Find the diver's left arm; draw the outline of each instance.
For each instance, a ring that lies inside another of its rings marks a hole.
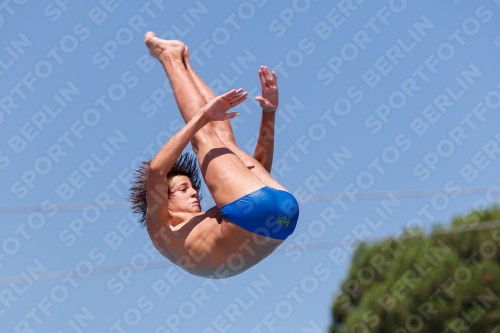
[[[259,136],[255,150],[254,154],[254,158],[270,173],[271,172],[274,150],[275,128],[275,112],[270,112],[262,111],[262,119],[259,132]]]
[[[278,105],[278,95],[277,76],[273,70],[272,74],[266,66],[262,66],[259,70],[259,74],[262,90],[262,96],[255,97],[262,107],[262,117],[258,139],[254,154],[254,158],[269,172],[271,171],[274,151],[275,127],[275,116]]]

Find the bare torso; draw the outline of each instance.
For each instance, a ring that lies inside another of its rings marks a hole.
[[[225,278],[236,275],[250,268],[272,253],[283,241],[254,234],[223,218],[218,208],[214,207],[206,212],[185,214],[185,221],[173,227],[167,225],[158,227],[147,218],[147,227],[149,234],[157,250],[171,261],[190,273],[198,276],[210,278]]]

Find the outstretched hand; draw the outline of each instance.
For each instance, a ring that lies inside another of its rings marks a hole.
[[[264,112],[275,112],[278,106],[278,96],[277,77],[275,72],[273,70],[272,74],[266,66],[262,66],[259,70],[259,77],[261,82],[262,90],[262,96],[254,97],[260,104]]]
[[[228,110],[242,103],[247,98],[248,92],[243,92],[242,88],[234,89],[215,98],[209,102],[203,107],[201,111],[212,121],[221,121],[233,118],[240,114],[236,112],[227,113]]]

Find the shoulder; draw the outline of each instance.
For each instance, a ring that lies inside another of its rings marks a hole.
[[[177,257],[182,254],[182,250],[179,246],[180,237],[173,231],[168,223],[162,223],[162,221],[154,221],[147,213],[146,218],[146,228],[153,244],[156,249],[163,255],[169,259],[173,261]]]

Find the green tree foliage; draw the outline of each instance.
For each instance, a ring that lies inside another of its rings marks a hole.
[[[390,333],[413,333],[417,332],[438,333],[473,332],[500,333],[500,223],[500,209],[495,205],[490,209],[482,211],[474,211],[468,215],[454,218],[450,228],[435,227],[430,236],[423,235],[421,230],[408,230],[401,237],[388,239],[379,243],[369,244],[363,243],[359,245],[353,257],[347,280],[343,282],[340,294],[336,295],[332,309],[333,322],[329,333],[365,333],[369,332]]]

